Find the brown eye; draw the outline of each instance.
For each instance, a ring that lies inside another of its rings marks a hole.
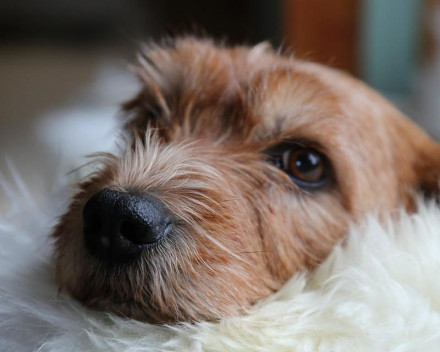
[[[293,178],[300,181],[313,184],[321,182],[325,176],[325,166],[323,158],[320,153],[312,149],[304,148],[305,149],[290,150],[283,153],[283,161],[284,169]]]
[[[268,156],[268,161],[280,170],[284,171],[297,186],[306,190],[311,190],[320,189],[332,182],[332,168],[331,161],[322,153],[313,147],[310,147],[307,142],[299,141],[287,141],[269,148],[265,152]]]

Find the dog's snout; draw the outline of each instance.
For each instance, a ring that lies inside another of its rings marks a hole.
[[[121,192],[109,189],[105,189],[90,197],[83,209],[83,232],[85,245],[90,253],[98,258],[113,262],[126,262],[136,258],[141,252],[167,235],[171,227],[171,219],[168,211],[161,201],[149,195]]]

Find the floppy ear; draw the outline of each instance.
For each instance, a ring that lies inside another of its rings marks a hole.
[[[418,153],[417,158],[415,161],[415,170],[419,188],[425,194],[429,196],[440,195],[440,145],[429,138],[418,146]]]
[[[404,116],[400,115],[399,119],[395,119],[391,125],[393,129],[392,135],[396,148],[394,152],[394,167],[397,173],[397,178],[403,182],[404,187],[410,186],[410,189],[403,190],[403,194],[411,197],[412,190],[420,192],[429,197],[436,196],[440,196],[440,144],[436,142],[410,120]],[[410,193],[405,193],[410,190]]]
[[[407,119],[401,119],[398,129],[398,134],[403,145],[401,143],[401,149],[406,156],[410,158],[410,166],[412,169],[412,185],[419,191],[428,196],[435,196],[440,195],[440,144],[436,142],[417,126]]]

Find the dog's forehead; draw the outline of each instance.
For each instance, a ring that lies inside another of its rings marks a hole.
[[[368,98],[363,89],[357,82],[341,74],[316,65],[281,56],[275,53],[264,43],[251,48],[240,47],[232,48],[217,47],[208,41],[186,40],[174,42],[172,46],[148,48],[141,58],[142,65],[136,70],[145,87],[141,95],[141,102],[148,108],[154,107],[161,112],[155,116],[159,124],[164,122],[174,130],[184,127],[188,133],[196,134],[221,135],[223,140],[228,135],[247,140],[260,140],[295,137],[313,138],[318,136],[325,130],[350,129],[354,125],[352,120],[364,118],[363,124],[368,123]]]

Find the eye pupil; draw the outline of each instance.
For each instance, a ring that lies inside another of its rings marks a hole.
[[[295,179],[306,182],[311,183],[315,183],[321,181],[324,177],[325,172],[325,168],[322,156],[317,152],[311,149],[302,149],[298,150],[289,152],[288,161],[286,164],[286,171],[290,173]]]
[[[315,154],[310,152],[300,152],[295,161],[295,166],[298,171],[304,173],[308,173],[315,170],[316,167],[319,166],[320,162],[320,158]]]

